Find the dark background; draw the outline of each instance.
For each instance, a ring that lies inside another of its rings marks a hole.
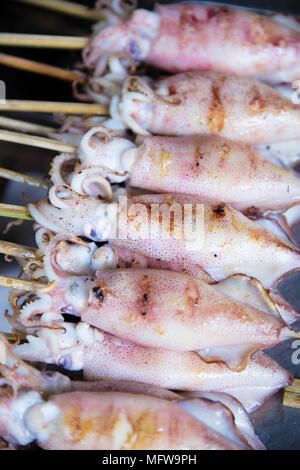
[[[89,35],[91,22],[78,19],[35,7],[23,4],[13,0],[1,0],[0,31],[37,34],[50,34],[82,36]],[[281,396],[277,395],[267,402],[253,417],[257,430],[269,449],[300,449],[300,410],[285,407],[281,407]],[[6,83],[7,91],[7,99],[13,99],[73,101],[70,83],[0,66],[0,79]],[[48,173],[51,159],[55,156],[54,152],[13,144],[1,142],[0,149],[0,166],[29,174],[42,176]],[[2,52],[67,68],[71,68],[76,62],[80,61],[80,52],[41,49],[1,48]],[[29,199],[38,199],[42,193],[22,185],[13,183],[8,183],[0,178],[0,194],[1,202],[24,205],[23,191]],[[232,1],[228,4],[275,11],[275,10],[293,14],[300,14],[300,0],[261,1],[249,0]],[[31,222],[25,222],[21,227],[13,227],[9,234],[5,236],[1,233],[8,221],[0,217],[0,238],[15,242],[34,246],[32,227]],[[291,356],[293,351],[289,342],[268,352],[284,366],[300,378],[300,366],[291,364]],[[10,116],[30,121],[54,125],[53,119],[50,115],[22,113]],[[0,289],[0,330],[8,329],[8,325],[2,320],[2,313],[7,307],[7,289]],[[286,287],[290,297],[300,306],[300,295],[299,282],[289,281]],[[13,264],[8,265],[1,256],[0,263],[0,274],[14,276],[18,274],[17,266]],[[151,8],[155,2],[147,0],[139,2],[139,7]],[[83,0],[78,3],[94,6],[94,0]],[[161,0],[161,3],[175,3]]]

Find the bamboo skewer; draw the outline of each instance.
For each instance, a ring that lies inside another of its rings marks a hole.
[[[283,401],[283,405],[286,406],[296,408],[300,408],[300,393],[295,393],[284,390]]]
[[[36,259],[38,256],[38,249],[36,249],[9,242],[0,240],[0,253],[11,256],[16,257],[18,257],[26,259]]]
[[[300,393],[300,379],[294,379],[292,385],[285,388],[285,391],[296,393]]]
[[[32,281],[1,276],[0,277],[0,286],[9,288],[18,289],[30,292],[36,292],[45,293],[51,290],[55,285],[55,281],[53,281],[49,284],[42,283],[37,281]]]
[[[27,208],[28,207],[22,206],[12,205],[8,204],[0,203],[0,216],[9,218],[18,219],[29,220],[33,220]]]
[[[51,183],[35,177],[24,175],[24,174],[2,168],[0,168],[0,177],[13,181],[31,186],[42,189],[47,190],[51,187]]]
[[[77,151],[77,148],[69,144],[65,143],[61,141],[39,136],[34,136],[12,131],[0,129],[0,141],[10,142],[46,149],[60,152],[65,153],[73,153]]]
[[[53,133],[57,132],[56,128],[40,125],[23,121],[0,116],[0,127],[13,130],[18,131],[25,133],[29,133],[41,135],[46,137]]]
[[[62,0],[17,0],[17,1],[39,7],[54,11],[68,15],[77,17],[93,21],[99,21],[103,19],[103,15],[96,9],[89,9],[88,7],[71,2]]]
[[[53,113],[77,114],[98,115],[108,115],[109,111],[108,107],[100,104],[80,103],[58,102],[27,101],[15,100],[6,100],[0,103],[0,111],[13,111],[30,112]]]
[[[0,64],[38,74],[50,76],[59,79],[69,81],[76,81],[81,84],[85,83],[85,79],[82,74],[78,72],[38,62],[1,53],[0,54]]]
[[[283,400],[283,405],[296,408],[300,408],[300,379],[294,379],[293,383],[289,386],[284,389]]]
[[[18,342],[18,336],[14,334],[10,333],[5,333],[1,332],[1,335],[4,335],[6,339],[8,342],[13,344],[17,342]],[[0,359],[0,363],[1,365],[1,361]]]
[[[34,35],[28,34],[6,33],[0,33],[0,45],[3,46],[24,47],[41,48],[66,49],[75,50],[80,50],[85,48],[89,43],[89,37],[47,35]]]

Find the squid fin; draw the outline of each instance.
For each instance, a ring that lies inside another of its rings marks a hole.
[[[231,410],[220,401],[215,401],[205,397],[203,398],[196,398],[180,400],[176,402],[177,405],[192,416],[224,437],[235,443],[243,449],[251,449],[252,447],[247,441],[236,425],[234,415]]]
[[[249,414],[256,410],[271,396],[285,386],[279,386],[275,389],[270,387],[269,389],[265,387],[248,387],[230,389],[226,389],[226,393],[231,395],[242,403]]]
[[[266,450],[265,446],[256,434],[253,425],[247,412],[242,404],[234,397],[223,392],[187,392],[184,394],[186,397],[186,399],[197,398],[221,403],[228,411],[231,415],[237,432],[240,438],[254,449],[257,450]]]
[[[269,294],[264,288],[260,281],[252,277],[241,274],[236,274],[225,279],[215,284],[214,288],[238,301],[251,307],[262,311],[280,320],[281,316],[274,301]]]
[[[294,140],[292,141],[279,142],[275,143],[266,145],[260,145],[256,146],[257,150],[258,150],[269,160],[276,165],[288,169],[295,167],[299,163],[300,157],[300,140]]]
[[[286,211],[276,215],[274,217],[280,226],[284,231],[288,237],[295,245],[299,246],[299,241],[296,236],[295,231],[296,226],[300,223],[300,204],[296,204],[288,209]]]
[[[300,319],[300,311],[295,307],[290,304],[280,293],[275,290],[270,290],[269,295],[276,305],[281,317],[285,323],[289,325],[296,321]]]
[[[216,362],[221,362],[226,363],[231,370],[236,372],[240,372],[245,369],[248,363],[250,358],[254,352],[262,346],[257,344],[245,344],[241,345],[223,346],[208,348],[196,351],[200,356],[203,360],[209,363]]]

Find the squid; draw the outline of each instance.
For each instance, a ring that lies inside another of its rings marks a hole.
[[[59,372],[51,370],[42,371],[30,365],[20,358],[19,349],[21,345],[14,346],[8,342],[4,334],[0,334],[0,348],[1,352],[0,361],[0,387],[6,386],[10,387],[14,394],[16,395],[20,389],[25,390],[33,390],[48,395],[73,391],[116,391],[143,394],[154,396],[168,400],[178,399],[181,395],[159,386],[126,380],[102,379],[92,381],[84,380],[72,380],[67,376]],[[42,356],[36,358],[36,362],[41,362]],[[13,351],[13,349],[17,350],[18,356]],[[218,395],[225,397],[224,392]],[[55,354],[53,348],[51,353]],[[79,346],[77,341],[76,346]],[[52,342],[52,348],[54,343]],[[63,350],[63,344],[61,343]]]
[[[52,164],[51,178],[54,185],[69,184],[76,193],[92,196],[100,196],[108,200],[114,198],[110,184],[127,182],[133,187],[160,193],[178,193],[195,195],[208,204],[214,204],[222,201],[251,217],[276,215],[300,203],[300,181],[299,176],[276,166],[247,144],[237,143],[215,135],[196,135],[180,137],[151,136],[137,139],[135,143],[125,138],[111,135],[105,128],[98,126],[87,132],[82,139],[78,154],[79,164],[75,156],[64,154],[55,158]]]
[[[197,134],[216,134],[229,139],[254,145],[263,145],[291,141],[298,141],[300,132],[300,107],[268,85],[251,78],[241,77],[215,72],[186,72],[159,79],[155,81],[145,77],[133,76],[127,79],[123,85],[122,96],[112,100],[111,105],[111,117],[123,121],[125,125],[138,134],[146,135],[153,134],[175,136]]]
[[[111,241],[117,246],[126,248],[151,258],[167,262],[175,262],[184,267],[189,264],[200,267],[217,282],[230,276],[242,273],[261,282],[265,288],[275,292],[277,283],[289,272],[298,270],[300,265],[300,250],[293,245],[257,222],[251,220],[233,208],[224,204],[210,205],[203,204],[196,197],[176,194],[153,195],[151,194],[119,198],[119,202],[104,202],[95,197],[79,195],[64,184],[51,188],[49,198],[28,205],[29,212],[38,223],[54,233],[62,232],[86,237],[95,241]]]
[[[155,348],[180,351],[197,351],[206,361],[222,360],[235,370],[239,370],[247,364],[249,356],[258,348],[269,348],[289,338],[297,338],[298,334],[287,328],[281,319],[240,302],[198,279],[183,273],[154,269],[116,270],[100,272],[96,280],[85,283],[74,282],[66,292],[59,288],[49,293],[53,307],[58,310],[80,316],[82,321],[99,328],[114,335],[141,345]],[[42,302],[35,304],[29,304],[29,308],[23,307],[22,312],[24,320],[30,320],[36,308],[43,312]],[[82,290],[88,288],[88,295],[82,296]]]
[[[136,9],[130,19],[114,17],[97,28],[89,46],[84,50],[83,59],[86,66],[93,70],[96,76],[102,70],[103,64],[112,53],[125,53],[138,63],[144,63],[174,73],[180,72],[209,70],[249,77],[256,77],[270,83],[289,82],[299,77],[300,40],[299,27],[294,19],[289,20],[281,15],[267,16],[244,10],[221,5],[214,5],[181,3],[168,5],[156,5],[154,11]]]
[[[268,396],[291,382],[292,376],[262,352],[257,352],[248,358],[248,366],[239,372],[235,372],[222,363],[207,363],[196,353],[155,349],[138,345],[98,330],[85,323],[72,324],[65,322],[63,316],[50,308],[49,294],[39,294],[39,299],[22,305],[21,309],[13,320],[12,325],[18,330],[18,321],[24,313],[34,315],[46,308],[51,309],[43,314],[40,323],[27,324],[28,329],[34,328],[35,333],[27,336],[27,342],[13,347],[14,357],[9,362],[14,366],[14,370],[24,370],[24,364],[20,364],[20,358],[31,361],[53,364],[68,370],[83,370],[85,383],[63,383],[67,390],[103,390],[103,387],[111,387],[115,390],[145,392],[146,384],[152,394],[157,392],[153,387],[167,387],[174,390],[226,392],[238,399],[248,411],[252,411],[262,404]],[[55,279],[57,288],[66,292],[72,282],[80,283],[80,276],[93,256],[93,243],[88,244],[72,237],[63,239],[62,234],[53,238],[39,226],[36,236],[39,248],[44,254],[44,269],[34,272],[34,277],[40,276]],[[141,267],[152,261],[144,256],[132,254],[123,249],[117,250],[106,245],[96,250],[96,258],[104,260],[101,269],[115,268],[122,263],[128,267]],[[276,310],[271,311],[265,292],[259,290],[252,280],[246,290],[243,300],[249,303],[250,295],[256,303],[256,307],[261,309],[269,307],[269,314],[275,314]],[[27,385],[32,374],[30,372],[21,376],[23,386]],[[74,273],[74,254],[79,262]],[[73,313],[69,306],[60,311]],[[203,271],[203,279],[210,283],[209,278]],[[16,303],[12,301],[12,310],[16,311]],[[58,296],[57,291],[52,293],[56,301]],[[56,378],[55,373],[49,372],[50,376]],[[77,296],[76,307],[81,302]],[[224,289],[228,294],[228,285]],[[231,293],[235,292],[231,285]]]
[[[108,380],[104,380],[93,382],[72,381],[58,372],[51,371],[43,373],[24,362],[11,351],[12,347],[8,343],[3,335],[0,335],[0,348],[1,352],[0,361],[0,373],[2,377],[0,384],[0,436],[12,445],[26,445],[36,439],[43,448],[45,440],[39,433],[46,430],[43,422],[41,427],[35,419],[31,420],[29,416],[35,406],[45,402],[45,398],[50,396],[51,403],[54,395],[59,397],[63,396],[80,399],[75,403],[81,402],[80,397],[93,409],[92,397],[96,395],[105,400],[115,396],[127,396],[133,399],[149,398],[166,403],[173,403],[180,406],[188,414],[194,417],[210,429],[244,447],[260,450],[266,448],[256,435],[252,424],[245,410],[237,400],[227,394],[207,392],[197,392],[197,397],[185,397],[182,393],[177,393],[158,387],[135,382]],[[63,439],[59,439],[60,445],[67,446],[59,448],[73,448],[74,434],[71,444]],[[100,429],[98,438],[101,442],[106,433]],[[68,426],[62,425],[62,432],[67,432]],[[84,448],[89,449],[91,444],[84,442]],[[78,405],[73,416],[75,421],[78,410]],[[44,415],[44,410],[38,407],[38,411]],[[48,404],[45,409],[50,409]],[[135,450],[140,447],[135,445]]]
[[[197,351],[200,356],[208,361],[219,360],[226,362],[233,370],[242,370],[255,350],[272,346],[288,338],[297,337],[296,333],[286,327],[275,304],[258,282],[241,275],[214,285],[181,272],[145,268],[133,269],[104,269],[96,271],[94,276],[84,276],[61,274],[59,250],[54,247],[60,239],[59,235],[45,260],[49,282],[56,280],[56,286],[47,293],[39,296],[36,300],[23,303],[19,309],[17,303],[12,303],[12,307],[18,320],[32,327],[36,325],[34,318],[41,315],[41,323],[52,324],[56,318],[55,312],[66,313],[81,317],[82,321],[87,323],[118,337],[142,346],[175,351]],[[109,246],[97,250],[103,268],[113,261],[114,252],[109,253]],[[66,270],[68,263],[69,249],[67,249]],[[88,336],[83,342],[89,342]],[[81,245],[79,240],[78,253]]]
[[[104,385],[113,381],[112,389],[122,391],[136,391],[145,393],[145,388],[162,397],[160,388],[180,391],[180,394],[191,392],[198,393],[209,392],[226,393],[238,400],[248,412],[252,412],[260,406],[274,393],[292,382],[292,375],[280,366],[271,358],[261,351],[257,351],[249,358],[247,366],[239,371],[233,371],[223,362],[205,362],[196,352],[183,352],[157,349],[138,345],[132,342],[111,335],[82,322],[76,324],[64,322],[63,317],[57,313],[51,317],[61,329],[41,327],[33,334],[26,335],[27,342],[14,346],[13,353],[20,360],[37,361],[55,365],[66,370],[83,370],[84,382],[71,382],[72,390],[103,390]],[[49,319],[49,315],[43,314],[44,320]]]
[[[35,440],[43,450],[155,450],[174,449],[182,450],[197,449],[223,450],[264,449],[263,445],[255,433],[249,419],[240,416],[237,403],[225,399],[225,405],[216,396],[185,400],[179,399],[173,402],[147,395],[116,392],[73,392],[53,395],[45,401],[38,392],[30,390],[20,392],[15,398],[4,392],[0,394],[0,435],[12,444],[27,445]]]

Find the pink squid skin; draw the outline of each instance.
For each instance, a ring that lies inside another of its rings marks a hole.
[[[179,262],[175,260],[169,261],[165,261],[148,257],[132,251],[124,247],[115,246],[111,245],[107,245],[109,250],[110,250],[114,253],[115,265],[113,267],[124,269],[133,268],[147,268],[181,272],[185,273],[202,280],[208,284],[216,284],[215,280],[198,265],[187,262]],[[291,324],[299,319],[299,311],[293,306],[277,292],[269,290],[268,295],[269,297],[275,305],[281,317],[287,324]]]
[[[67,370],[83,370],[84,382],[65,381],[68,378],[57,372],[54,380],[62,382],[65,378],[64,388],[50,390],[51,394],[69,391],[124,391],[134,393],[144,393],[168,399],[175,399],[169,389],[179,391],[181,395],[191,393],[211,392],[228,394],[240,401],[245,409],[250,412],[259,407],[267,398],[278,390],[290,384],[293,379],[292,375],[278,364],[271,358],[260,351],[248,356],[239,371],[230,369],[224,362],[206,362],[196,352],[185,352],[165,350],[141,346],[129,341],[116,337],[82,323],[78,325],[93,335],[93,339],[84,346],[79,336],[74,336],[70,347],[66,347],[65,332],[52,330],[45,336],[41,330],[37,333],[39,338],[44,338],[44,342],[37,348],[31,336],[27,336],[29,343],[14,346],[14,352],[18,358],[18,363],[21,367],[25,361],[42,362],[46,364],[55,364]],[[21,388],[33,389],[20,375],[16,384]],[[13,372],[8,370],[7,377],[11,380]],[[65,327],[70,331],[70,324],[64,323]],[[45,389],[35,387],[34,390],[40,391]]]
[[[119,337],[150,347],[174,350],[190,351],[219,346],[252,345],[252,350],[277,344],[280,340],[280,333],[284,325],[276,319],[258,310],[235,301],[200,280],[179,272],[166,272],[161,270],[141,269],[136,270],[124,269],[99,272],[97,280],[90,294],[88,307],[81,312],[82,321]],[[122,292],[122,299],[120,303],[120,292]]]
[[[175,260],[169,261],[165,261],[158,259],[156,259],[139,254],[141,253],[136,253],[130,250],[125,247],[115,246],[111,246],[114,252],[116,257],[116,267],[121,269],[128,268],[143,268],[158,269],[172,271],[176,271],[183,272],[199,279],[209,284],[212,284],[216,281],[210,276],[199,266],[189,263],[184,264]]]
[[[30,321],[34,314],[42,314],[48,311],[55,311],[73,314],[81,317],[81,321],[119,337],[144,346],[176,351],[199,351],[203,357],[224,358],[223,347],[232,347],[234,352],[224,359],[236,369],[243,367],[249,356],[257,349],[271,347],[289,337],[294,337],[295,333],[288,330],[280,319],[260,309],[226,295],[205,282],[181,272],[167,271],[156,269],[115,269],[98,271],[97,278],[84,280],[78,278],[69,286],[61,285],[49,292],[51,299],[51,306],[41,300],[25,306],[21,313],[21,319]],[[220,353],[218,348],[223,348]]]
[[[43,405],[33,406],[26,414],[25,419],[28,427],[35,432],[39,446],[47,450],[143,450],[176,449],[180,450],[197,449],[242,449],[240,445],[234,443],[199,421],[183,410],[176,404],[150,396],[113,392],[73,392],[54,396],[48,401],[59,413],[58,418],[47,424],[48,429],[46,438],[39,439],[39,431],[43,436],[43,418],[41,412]]]
[[[254,145],[286,141],[299,139],[300,133],[300,106],[295,104],[268,85],[253,79],[213,72],[187,72],[160,79],[152,83],[145,79],[137,77],[131,77],[125,82],[120,107],[123,120],[135,132],[145,134],[149,133],[163,135],[175,136],[197,134],[216,134],[229,139]]]
[[[224,6],[193,4],[175,4],[173,5],[156,5],[153,13],[142,9],[136,10],[130,20],[120,22],[105,29],[95,36],[84,54],[86,64],[95,68],[102,55],[113,52],[126,52],[135,59],[171,72],[198,70],[214,70],[244,76],[264,75],[271,79],[279,71],[285,72],[287,82],[297,77],[300,54],[300,35],[292,29],[268,17],[240,9]]]
[[[240,372],[233,371],[225,364],[221,362],[206,363],[196,352],[184,352],[161,350],[140,346],[131,342],[117,338],[103,332],[103,339],[95,341],[90,347],[85,350],[83,368],[84,380],[93,382],[105,379],[133,381],[162,387],[174,390],[195,392],[208,391],[227,393],[239,400],[247,411],[251,412],[258,408],[267,398],[278,390],[290,384],[294,377],[271,358],[261,351],[255,352],[249,359],[247,366]]]
[[[300,179],[289,171],[281,169],[270,162],[249,146],[244,144],[240,144],[215,136],[202,135],[202,136],[168,137],[145,137],[142,144],[134,151],[136,158],[130,172],[129,184],[134,187],[150,190],[159,193],[179,193],[197,195],[205,202],[212,204],[223,201],[245,213],[250,210],[252,215],[257,207],[257,213],[262,213],[266,210],[283,210],[300,200]]]
[[[45,199],[29,205],[28,208],[33,218],[39,223],[56,232],[70,233],[100,241],[111,240],[116,246],[126,248],[132,251],[160,261],[175,262],[184,266],[189,263],[199,267],[205,271],[217,282],[231,275],[242,273],[259,280],[266,289],[273,288],[280,279],[289,272],[300,268],[300,250],[293,245],[248,218],[231,207],[220,204],[215,206],[202,205],[198,197],[175,194],[154,195],[150,194],[127,198],[128,207],[113,205],[119,213],[117,222],[120,236],[112,228],[111,222],[105,223],[105,213],[111,205],[105,205],[96,198],[76,195],[75,199],[64,200],[66,207],[60,210]],[[151,210],[153,206],[166,213],[173,207],[175,213],[181,217],[174,216],[171,229],[164,229],[160,218],[151,218]],[[185,204],[199,212],[199,224],[192,228],[192,219],[186,216],[184,209]],[[186,238],[182,231],[182,220],[187,230],[191,228],[192,238]],[[160,236],[161,230],[166,230],[166,236]]]

